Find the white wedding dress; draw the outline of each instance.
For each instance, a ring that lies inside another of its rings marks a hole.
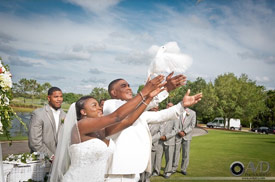
[[[81,143],[76,144],[72,144],[69,148],[69,152],[71,160],[71,164],[68,170],[65,174],[63,178],[63,182],[104,182],[104,176],[106,173],[109,156],[113,153],[114,149],[114,144],[111,139],[107,147],[106,143],[99,139],[95,138]]]

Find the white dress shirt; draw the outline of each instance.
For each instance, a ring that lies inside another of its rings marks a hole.
[[[60,109],[56,110],[51,107],[50,108],[52,111],[54,117],[56,128],[56,134],[58,130],[59,123]]]

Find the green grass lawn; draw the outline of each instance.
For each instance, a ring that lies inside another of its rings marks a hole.
[[[16,137],[11,137],[11,140],[15,141],[24,140],[28,140],[28,137],[26,136],[14,136]],[[0,134],[0,141],[7,141],[7,137],[2,134]]]
[[[275,135],[267,135],[254,133],[240,132],[217,130],[207,130],[210,132],[208,134],[203,136],[193,137],[191,144],[190,159],[190,163],[187,171],[188,173],[187,177],[234,177],[229,169],[231,164],[235,161],[239,161],[243,163],[247,170],[249,162],[251,162],[257,167],[259,161],[265,161],[269,163],[270,169],[268,173],[269,177],[275,177]],[[178,168],[178,172],[172,175],[169,179],[165,179],[159,176],[150,178],[152,182],[165,181],[186,181],[184,176],[179,172],[181,168]],[[162,174],[165,164],[165,162],[163,158],[162,165]],[[247,172],[251,174],[251,169]],[[245,177],[244,173],[241,177]]]
[[[197,181],[195,180],[186,180],[186,177],[234,177],[229,169],[231,164],[235,161],[239,161],[243,163],[247,170],[249,162],[252,162],[256,167],[260,161],[265,161],[269,163],[270,169],[268,173],[268,177],[275,177],[275,135],[267,135],[254,133],[244,132],[238,132],[222,130],[211,130],[207,130],[210,132],[206,135],[194,137],[191,143],[190,159],[190,163],[187,171],[188,175],[184,177],[180,172],[179,174],[180,168],[178,168],[178,172],[172,175],[169,179],[165,179],[160,176],[150,178],[151,182],[170,181]],[[28,137],[16,137],[12,140],[26,140]],[[162,165],[162,169],[161,173],[162,175],[165,164],[164,158],[163,157]],[[0,141],[4,137],[0,135]],[[251,170],[249,170],[247,174],[251,174]],[[246,177],[244,173],[241,177]],[[207,181],[205,180],[199,180],[202,181]],[[218,180],[214,180],[217,182]]]

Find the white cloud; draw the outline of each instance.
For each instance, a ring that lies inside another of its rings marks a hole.
[[[94,74],[103,74],[104,72],[96,68],[91,68],[89,71],[89,73]]]
[[[46,61],[39,59],[35,59],[27,57],[13,56],[9,56],[8,59],[9,64],[16,66],[31,67],[43,66],[47,66],[49,65]]]
[[[109,8],[113,7],[118,4],[121,0],[66,0],[66,1],[79,6],[87,10],[96,14],[100,14],[106,12]]]

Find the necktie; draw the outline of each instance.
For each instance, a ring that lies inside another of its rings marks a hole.
[[[184,118],[183,116],[182,123],[183,126],[186,116],[186,114]]]

